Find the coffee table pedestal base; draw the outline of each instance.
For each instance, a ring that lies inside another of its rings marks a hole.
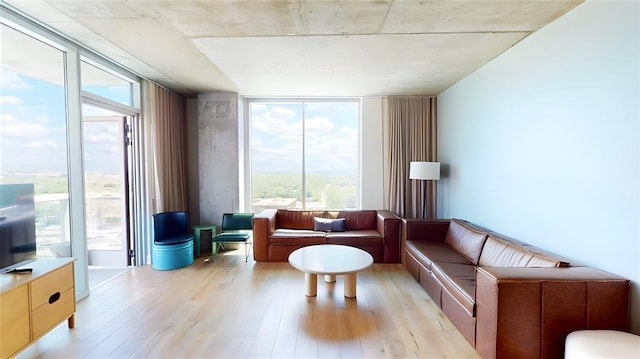
[[[344,274],[344,296],[348,298],[352,298],[356,297],[357,277],[357,273]],[[305,295],[309,297],[315,297],[317,294],[317,275],[310,273],[305,273]],[[332,283],[336,282],[336,275],[325,275],[324,278],[326,283]]]
[[[356,297],[357,277],[357,273],[369,267],[373,264],[373,257],[367,252],[361,249],[343,245],[325,244],[323,245],[316,245],[306,246],[297,249],[289,255],[288,260],[291,265],[305,274],[305,295],[309,297],[313,297],[317,295],[317,289],[318,275],[323,275],[326,282],[331,283],[336,282],[336,275],[340,275],[344,276],[344,296],[348,298],[352,298]]]
[[[315,297],[317,294],[317,275],[315,274],[309,273],[305,273],[305,295],[311,297]]]
[[[349,298],[353,298],[356,297],[356,283],[357,275],[356,273],[353,273],[349,274],[345,274],[344,277],[344,296]]]

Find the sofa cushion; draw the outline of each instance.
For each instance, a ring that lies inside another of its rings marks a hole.
[[[463,306],[470,316],[475,316],[474,307],[475,309],[476,270],[475,265],[471,264],[450,263],[438,262],[432,263],[432,272],[438,281],[441,283],[442,287]]]
[[[355,210],[353,211],[348,211],[328,212],[328,218],[345,218],[345,230],[349,231],[356,230],[377,230],[377,211],[373,210]]]
[[[309,230],[276,229],[270,238],[270,243],[273,244],[291,245],[312,244],[325,244],[325,237],[326,233]]]
[[[294,210],[279,209],[276,216],[276,228],[291,229],[313,230],[314,226],[314,217],[326,217],[326,211]]]
[[[351,230],[353,231],[337,232],[331,232],[326,234],[326,244],[337,244],[371,246],[369,245],[378,246],[383,245],[383,238],[380,233],[374,230]]]
[[[498,235],[493,234],[488,237],[483,248],[479,261],[479,266],[488,267],[564,267],[570,265],[566,261],[556,258],[549,254],[528,245],[521,245],[522,242],[512,240]]]
[[[533,254],[525,249],[524,247],[502,238],[490,235],[486,241],[479,260],[479,266],[498,267],[526,267],[533,257]]]
[[[475,265],[477,265],[485,241],[487,237],[487,233],[479,230],[473,227],[467,222],[455,219],[452,219],[450,223],[446,236],[445,242],[451,246]]]
[[[440,243],[417,241],[407,241],[405,244],[406,250],[416,258],[426,269],[430,270],[433,262],[458,263],[461,264],[472,264],[469,260],[455,250],[450,246],[444,243]]]
[[[314,231],[337,232],[345,232],[345,218],[341,218],[331,219],[324,218],[314,217]]]
[[[528,250],[533,253],[533,259],[529,262],[528,267],[569,267],[570,265],[569,261],[545,250],[537,247],[526,244],[525,247]]]

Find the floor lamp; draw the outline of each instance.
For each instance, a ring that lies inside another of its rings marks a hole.
[[[428,180],[439,180],[440,176],[440,162],[410,162],[410,171],[409,175],[410,179],[418,180],[422,181],[423,198],[422,209],[422,218],[426,218],[426,184]]]

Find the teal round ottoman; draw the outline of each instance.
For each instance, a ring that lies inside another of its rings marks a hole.
[[[193,264],[194,260],[193,256],[194,254],[194,250],[193,239],[186,242],[174,244],[163,244],[159,245],[155,243],[153,244],[152,253],[152,268],[158,270],[170,270],[185,267]]]
[[[157,213],[153,215],[154,225],[154,230],[151,254],[152,268],[158,270],[169,270],[181,268],[190,265],[194,262],[194,245],[193,234],[190,233],[188,226],[188,214],[184,211],[174,211]]]

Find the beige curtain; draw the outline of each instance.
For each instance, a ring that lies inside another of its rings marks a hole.
[[[385,208],[404,218],[420,218],[422,214],[422,207],[424,196],[422,181],[409,179],[409,169],[411,161],[437,161],[436,132],[436,97],[430,96],[421,96],[397,97],[383,97],[384,165],[384,202]],[[428,181],[426,189],[426,218],[435,218],[436,194],[436,186],[434,181]]]
[[[146,134],[148,139],[148,153],[152,156],[149,161],[150,166],[148,175],[151,183],[151,192],[154,197],[152,213],[187,210],[187,195],[186,178],[187,174],[186,161],[186,114],[184,98],[146,79],[143,83],[143,119],[145,123]]]

